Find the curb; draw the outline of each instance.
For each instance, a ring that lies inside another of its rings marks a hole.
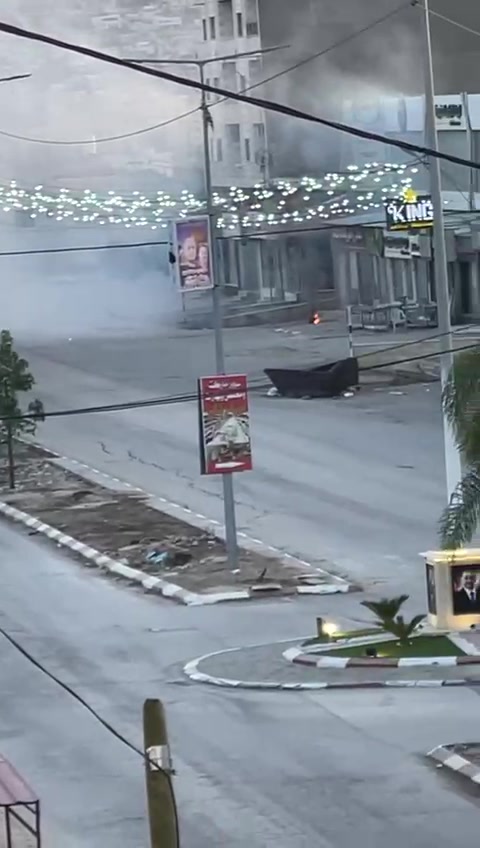
[[[240,600],[251,599],[246,589],[237,592],[200,595],[189,591],[177,585],[153,576],[147,576],[142,572],[113,559],[76,539],[20,510],[0,501],[0,513],[13,520],[55,541],[58,545],[68,548],[93,564],[129,581],[139,584],[148,592],[156,592],[167,598],[175,600],[188,606],[196,606],[212,604],[229,600]]]
[[[168,599],[175,600],[187,606],[198,606],[211,605],[224,602],[243,601],[251,601],[253,596],[248,589],[235,590],[230,592],[208,593],[202,594],[191,592],[178,585],[151,575],[146,575],[141,571],[124,564],[110,557],[30,515],[0,500],[0,513],[9,518],[55,541],[58,545],[65,547],[78,554],[91,563],[131,582],[141,585],[146,592],[157,593]],[[344,592],[349,590],[332,584],[310,587],[317,590],[316,594],[333,594]],[[297,594],[305,593],[297,590]]]
[[[480,766],[474,764],[469,760],[450,750],[452,748],[456,748],[461,747],[458,745],[439,746],[428,752],[427,756],[443,766],[465,777],[475,784],[480,784]]]
[[[331,668],[343,669],[359,667],[396,668],[427,666],[449,667],[476,664],[480,664],[480,656],[476,655],[437,657],[383,658],[374,657],[316,656],[307,653],[296,647],[285,650],[283,656],[286,660],[295,664],[317,668]]]
[[[190,661],[184,666],[183,671],[186,676],[193,681],[222,688],[268,691],[310,691],[366,689],[433,688],[443,688],[472,686],[480,686],[480,680],[461,679],[457,680],[415,680],[363,681],[330,683],[325,681],[294,683],[285,683],[274,681],[248,681],[216,677],[200,671],[198,667],[203,662],[214,657],[241,650],[243,648],[235,648],[209,653]]]
[[[226,592],[203,594],[191,592],[175,584],[153,576],[147,576],[142,572],[109,557],[26,513],[0,500],[0,513],[54,540],[60,545],[67,547],[95,564],[111,572],[143,586],[146,591],[152,591],[190,606],[211,605],[222,602],[251,600],[256,595],[245,588]],[[215,535],[224,539],[219,522],[159,496],[148,492],[130,483],[101,471],[75,459],[63,456],[33,440],[19,439],[26,444],[38,448],[51,456],[50,462],[62,468],[108,489],[141,493],[145,497],[147,505],[176,518],[179,512],[184,512],[184,521],[203,530],[212,530],[212,526],[216,526]],[[333,582],[298,586],[292,595],[322,595],[345,594],[351,591],[351,584],[346,580],[311,564],[239,531],[237,536],[243,540],[243,546],[246,550],[259,551],[267,555],[274,554],[287,562],[291,561],[329,577]]]

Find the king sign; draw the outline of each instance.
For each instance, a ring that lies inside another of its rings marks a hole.
[[[432,226],[434,221],[433,204],[429,195],[415,195],[412,191],[408,197],[389,199],[386,204],[387,231],[402,230],[419,229]]]

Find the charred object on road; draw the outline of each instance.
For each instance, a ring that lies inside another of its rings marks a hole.
[[[342,360],[310,368],[300,369],[265,369],[264,372],[273,384],[279,395],[292,398],[302,398],[306,397],[319,398],[327,398],[339,396],[347,390],[358,385],[359,381],[359,372],[358,361],[355,356]]]

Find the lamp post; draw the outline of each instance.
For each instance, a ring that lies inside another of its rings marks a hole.
[[[207,101],[207,92],[202,88],[200,108],[202,116],[204,171],[206,203],[212,247],[212,279],[213,317],[215,344],[215,362],[217,375],[225,374],[225,361],[223,337],[223,308],[221,296],[221,287],[217,280],[217,265],[214,234],[215,234],[215,212],[213,204],[213,196],[209,139],[209,130],[212,123]],[[237,567],[238,553],[233,478],[233,473],[222,473],[224,510],[225,537],[229,567],[233,570]],[[163,65],[186,65],[198,67],[200,83],[205,84],[205,67],[210,64],[230,60],[257,56],[283,49],[288,45],[281,45],[269,48],[230,54],[203,59],[177,59],[145,60],[131,59],[125,60],[140,64]]]
[[[443,351],[440,357],[441,385],[443,390],[454,362],[453,341],[451,323],[449,286],[444,214],[442,197],[440,160],[435,156],[428,157],[430,178],[430,186],[434,217],[433,235],[435,288],[438,316],[438,324]],[[435,152],[439,151],[438,133],[436,123],[434,76],[429,10],[429,0],[423,0],[425,54],[425,108],[427,145]],[[461,479],[461,458],[455,442],[453,433],[447,418],[443,414],[443,425],[447,494],[449,503],[456,487]]]

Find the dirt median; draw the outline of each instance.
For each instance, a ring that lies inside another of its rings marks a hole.
[[[296,595],[299,586],[329,582],[335,579],[313,568],[307,568],[295,560],[239,548],[238,564],[235,570],[229,569],[224,542],[214,534],[161,511],[148,503],[148,496],[141,493],[126,493],[105,488],[59,466],[52,455],[38,447],[19,442],[15,444],[16,488],[12,492],[8,487],[8,473],[5,463],[0,468],[0,496],[1,500],[120,562],[144,573],[178,585],[189,591],[201,594],[257,587],[252,594],[260,596],[270,592]]]

